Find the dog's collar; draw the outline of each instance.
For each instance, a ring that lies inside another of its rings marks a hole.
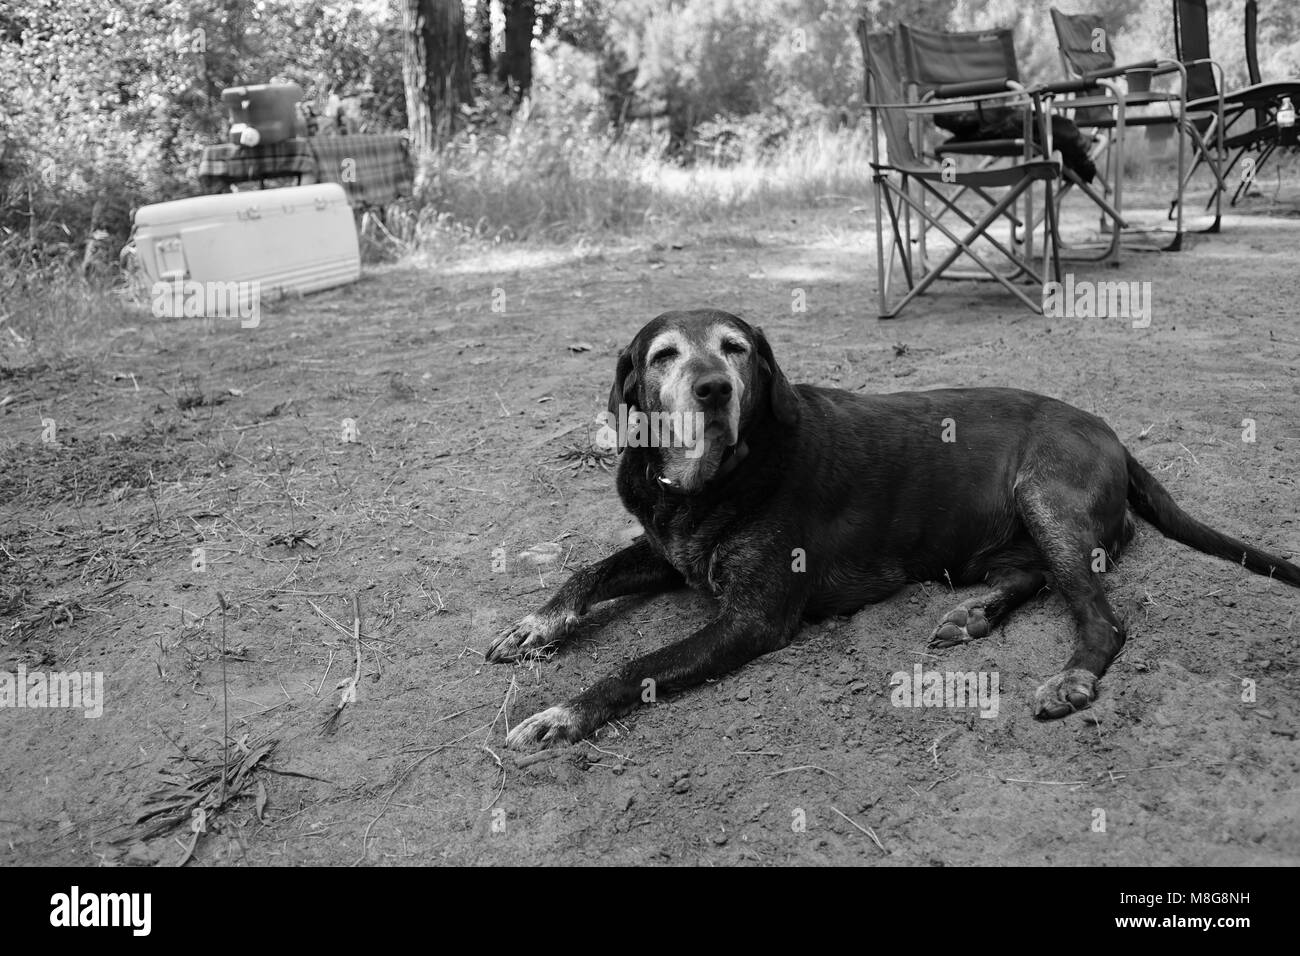
[[[716,485],[729,476],[747,456],[749,452],[747,443],[742,439],[735,445],[729,447],[724,453],[723,459],[716,473],[705,483],[704,488]],[[647,476],[651,478],[659,489],[667,493],[686,496],[699,492],[689,492],[683,489],[675,482],[659,474],[655,474],[650,466],[647,466]]]

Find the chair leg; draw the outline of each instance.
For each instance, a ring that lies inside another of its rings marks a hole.
[[[1122,230],[1130,226],[1122,217],[1120,211],[1092,186],[1086,183],[1071,169],[1063,169],[1063,184],[1053,191],[1053,204],[1055,208],[1057,229],[1061,220],[1060,210],[1066,195],[1073,189],[1077,189],[1099,208],[1099,232],[1110,234],[1110,239],[1101,254],[1070,254],[1068,246],[1058,243],[1066,252],[1062,257],[1072,261],[1099,262],[1117,264],[1119,260],[1119,251],[1122,247]],[[1106,175],[1111,175],[1108,169]],[[1105,162],[1110,163],[1109,157]]]
[[[882,212],[882,195],[884,174],[876,172],[873,177],[873,186],[875,213],[876,248],[877,256],[877,277],[879,310],[882,318],[887,309],[887,289],[889,282],[889,274],[885,266]],[[892,263],[893,254],[891,250],[890,258]]]
[[[1190,174],[1186,172],[1186,150],[1188,137],[1181,135],[1177,135],[1178,165],[1178,173],[1179,191],[1175,231],[1175,235],[1168,247],[1168,251],[1181,251],[1183,241],[1185,206],[1184,191],[1190,179]],[[1181,121],[1186,123],[1185,108],[1185,103],[1183,103],[1184,114]]]
[[[1057,208],[1053,200],[1053,189],[1051,180],[1045,180],[1045,219],[1044,242],[1044,262],[1043,271],[1044,275],[1048,274],[1049,258],[1050,262],[1051,274],[1056,282],[1061,281]]]
[[[983,237],[1016,267],[1010,273],[1000,273],[1009,281],[1013,281],[1025,275],[1034,276],[1033,270],[1025,265],[1026,259],[994,238],[990,233]],[[944,211],[951,211],[970,228],[975,228],[978,223],[933,186],[925,181],[918,181],[920,186],[927,191],[946,207]],[[1014,214],[1014,204],[1003,206],[1002,215],[1011,222],[1013,232],[1020,221]],[[971,274],[959,273],[950,273],[948,277],[955,279],[973,279],[982,280],[986,277],[981,272]],[[941,216],[932,217],[933,226],[943,231]],[[990,199],[989,206],[997,206],[1000,200]],[[928,262],[923,261],[923,267],[929,272]],[[1009,244],[1014,247],[1020,244],[1013,241]],[[950,239],[954,234],[946,233]],[[985,265],[984,272],[988,271]]]
[[[1189,123],[1180,123],[1180,168],[1184,161],[1181,152],[1184,146],[1181,140],[1184,135],[1188,138],[1195,154],[1191,168],[1180,176],[1175,198],[1171,203],[1168,218],[1172,219],[1176,216],[1179,223],[1176,240],[1177,246],[1170,245],[1170,251],[1181,248],[1182,224],[1182,211],[1186,189],[1199,168],[1204,165],[1215,179],[1215,187],[1206,206],[1207,211],[1212,204],[1216,210],[1213,224],[1200,231],[1204,233],[1219,233],[1221,221],[1221,198],[1226,189],[1226,177],[1235,161],[1231,161],[1226,169],[1221,167],[1222,154],[1212,155],[1206,139]]]
[[[1035,302],[1003,275],[987,263],[974,250],[971,244],[982,236],[990,242],[1041,284],[1042,278],[1034,274],[1033,269],[986,234],[989,226],[1005,213],[1006,209],[1019,201],[1024,191],[1033,185],[1031,180],[1025,180],[1013,189],[993,208],[980,219],[963,240],[942,224],[933,224],[935,228],[944,234],[955,245],[939,265],[929,271],[892,311],[895,315],[914,298],[922,293],[942,275],[944,271],[964,253],[978,264],[991,276],[1032,310],[1041,315],[1041,301]],[[904,195],[903,200],[920,212],[916,200]],[[942,197],[935,194],[941,201]]]
[[[1243,176],[1236,189],[1229,205],[1234,207],[1240,198],[1247,190],[1277,148],[1277,143],[1268,143],[1261,149],[1258,159],[1255,160],[1249,177]],[[1247,151],[1243,148],[1242,152]]]

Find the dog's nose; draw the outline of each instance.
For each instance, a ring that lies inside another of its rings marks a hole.
[[[702,405],[708,408],[719,408],[728,402],[732,394],[732,384],[727,376],[718,374],[704,376],[696,380],[693,389],[695,395]]]

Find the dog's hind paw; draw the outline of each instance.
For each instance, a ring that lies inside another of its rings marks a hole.
[[[1097,697],[1098,677],[1089,671],[1079,668],[1073,668],[1056,675],[1036,690],[1032,716],[1040,720],[1056,719],[1087,708]]]
[[[929,643],[929,647],[942,648],[956,646],[987,635],[990,630],[990,625],[982,606],[969,607],[965,605],[959,605],[947,614],[932,634]]]
[[[540,656],[564,637],[578,621],[577,614],[560,612],[549,614],[539,612],[528,615],[502,631],[485,652],[485,660],[494,663],[507,663],[526,657]]]
[[[543,749],[556,745],[574,743],[587,734],[576,712],[567,705],[556,705],[525,719],[509,732],[506,741],[508,747],[518,750],[534,750]]]

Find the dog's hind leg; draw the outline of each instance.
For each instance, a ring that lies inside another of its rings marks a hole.
[[[510,662],[524,656],[537,655],[562,643],[591,605],[625,595],[662,593],[685,585],[682,576],[661,556],[654,551],[645,539],[640,539],[621,551],[574,573],[542,607],[502,631],[485,653],[486,660],[496,663]]]
[[[1088,707],[1097,697],[1097,683],[1124,645],[1126,635],[1122,623],[1107,600],[1102,583],[1102,572],[1111,566],[1111,558],[1122,546],[1130,529],[1123,501],[1123,489],[1108,475],[1098,475],[1089,483],[1032,480],[1016,490],[1020,515],[1034,539],[1051,574],[1052,583],[1068,604],[1076,624],[1075,648],[1063,669],[1036,690],[1032,713],[1039,719],[1055,719]]]
[[[964,601],[946,614],[930,638],[929,646],[933,648],[947,648],[984,637],[1014,609],[1040,592],[1046,583],[1045,573],[1041,567],[1004,567],[992,569],[986,579],[989,591]],[[1026,564],[1040,559],[1032,558]]]

